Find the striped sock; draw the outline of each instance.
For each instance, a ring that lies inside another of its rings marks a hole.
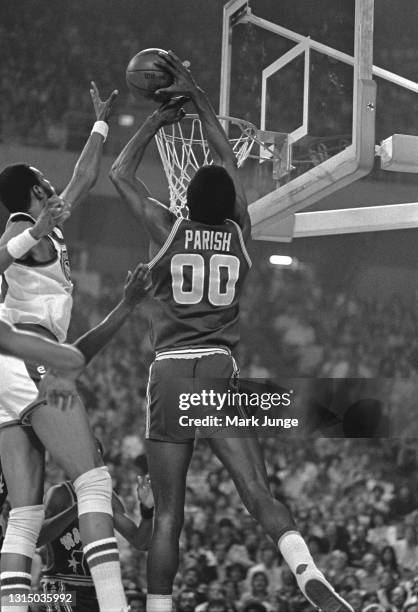
[[[146,612],[172,612],[172,595],[166,595],[148,594],[146,602]]]
[[[118,548],[116,537],[112,537],[95,541],[83,547],[84,554],[90,570],[95,587],[100,610],[100,612],[120,612],[128,609],[122,583]]]
[[[12,571],[4,571],[0,573],[1,596],[1,612],[27,612],[28,608],[28,604],[22,605],[12,602],[16,595],[28,595],[31,588],[31,574],[26,572]]]

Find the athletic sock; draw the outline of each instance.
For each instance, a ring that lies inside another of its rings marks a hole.
[[[146,602],[146,612],[172,612],[172,594],[168,595],[148,594]]]
[[[1,605],[0,607],[2,612],[26,612],[28,609],[28,604],[22,605],[14,602],[16,601],[16,595],[26,596],[30,593],[31,585],[31,574],[29,573],[16,571],[4,571],[0,573],[1,593]]]
[[[279,539],[278,546],[280,551],[293,574],[299,573],[309,566],[312,568],[316,568],[314,561],[304,540],[298,532],[294,531],[288,531]]]
[[[115,537],[111,537],[93,542],[83,547],[83,549],[92,577],[95,586],[100,612],[120,612],[127,609],[126,598],[123,590],[117,542]]]

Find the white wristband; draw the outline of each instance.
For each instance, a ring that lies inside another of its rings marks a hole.
[[[102,135],[104,139],[105,142],[108,134],[109,128],[108,124],[104,121],[96,121],[93,126],[91,133],[98,133]]]
[[[38,244],[39,240],[34,238],[33,237],[30,232],[30,229],[28,228],[18,235],[10,239],[7,243],[6,248],[8,252],[13,259],[20,259],[37,244]]]

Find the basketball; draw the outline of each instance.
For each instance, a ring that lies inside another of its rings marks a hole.
[[[130,61],[127,67],[126,74],[126,80],[129,90],[137,97],[139,97],[161,101],[161,97],[157,98],[154,93],[159,89],[169,87],[173,81],[172,75],[154,63],[160,59],[158,53],[161,52],[166,53],[166,51],[156,48],[150,48],[141,51],[134,56]]]

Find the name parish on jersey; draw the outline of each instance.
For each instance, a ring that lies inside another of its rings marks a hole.
[[[229,252],[231,247],[231,240],[232,236],[231,232],[225,231],[204,230],[192,229],[187,229],[185,232],[185,249],[206,250]]]

